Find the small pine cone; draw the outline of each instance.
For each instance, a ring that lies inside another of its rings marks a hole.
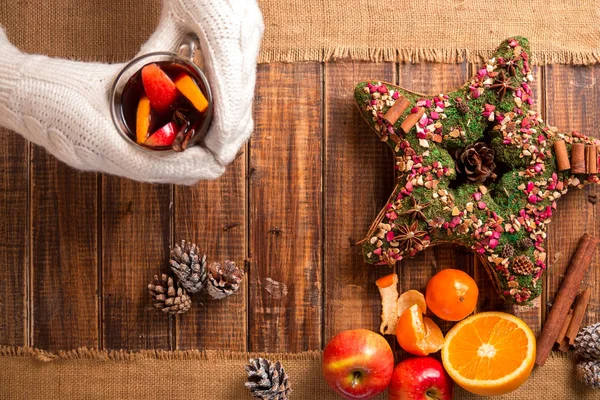
[[[489,179],[494,181],[497,177],[494,171],[496,169],[495,158],[495,151],[483,142],[478,142],[463,149],[458,149],[455,153],[455,168],[457,172],[472,182],[483,183]]]
[[[266,400],[287,400],[288,396],[291,392],[291,387],[287,376],[282,365],[278,360],[275,364],[264,358],[258,358],[254,359],[250,359],[246,369],[248,380],[245,385],[249,389],[252,396],[259,399]]]
[[[588,386],[594,389],[600,389],[600,361],[585,361],[577,364],[576,369],[576,375],[579,380]]]
[[[504,246],[504,247],[501,254],[502,258],[511,258],[514,256],[515,250],[513,246],[509,244],[508,244]]]
[[[575,352],[579,355],[587,359],[600,361],[600,322],[581,329],[578,333],[575,339]]]
[[[148,289],[153,299],[155,307],[162,310],[163,312],[173,314],[181,314],[187,312],[191,307],[191,299],[184,288],[180,288],[177,283],[175,283],[172,277],[162,274],[160,278],[155,274],[153,282],[148,285]]]
[[[208,281],[207,292],[215,299],[222,299],[231,295],[239,289],[239,284],[244,276],[244,271],[236,266],[234,262],[227,260],[224,267],[219,263],[215,262],[211,263],[208,268]]]
[[[171,250],[170,257],[170,263],[172,271],[177,277],[180,285],[190,293],[195,293],[199,292],[205,287],[207,278],[206,263],[206,255],[200,256],[196,245],[187,243],[183,239],[181,246],[177,245]]]
[[[534,247],[534,242],[529,238],[523,238],[525,239],[521,239],[518,243],[518,247],[522,250],[526,250]]]
[[[455,105],[460,114],[464,114],[462,115],[469,113],[470,111],[470,109],[467,103],[461,98],[456,98],[455,101]]]
[[[533,262],[526,256],[522,255],[515,258],[512,262],[512,269],[515,274],[527,276],[532,274],[534,266]]]

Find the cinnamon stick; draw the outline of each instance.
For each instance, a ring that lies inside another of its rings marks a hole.
[[[401,95],[383,117],[390,125],[394,125],[410,105],[410,101]]]
[[[425,109],[423,107],[419,107],[417,111],[409,114],[403,122],[402,121],[401,128],[404,133],[408,132],[412,129],[425,113]]]
[[[597,147],[594,145],[589,145],[584,149],[586,150],[585,154],[586,158],[586,173],[589,174],[594,174],[598,173],[597,154]]]
[[[570,350],[570,345],[568,340],[569,339],[565,337],[559,345],[558,348],[559,351],[566,353]]]
[[[543,366],[552,349],[554,343],[563,325],[568,312],[577,294],[581,282],[585,274],[591,265],[597,246],[600,242],[598,238],[586,233],[581,239],[557,294],[541,334],[537,342],[537,346],[536,365]]]
[[[557,162],[559,171],[569,170],[571,167],[569,156],[566,146],[565,140],[560,140],[555,142],[554,143],[554,148],[556,155]]]
[[[587,288],[579,295],[575,304],[573,315],[566,334],[570,345],[574,344],[576,335],[579,331],[585,315],[591,296],[591,289]]]
[[[581,143],[575,143],[572,145],[571,158],[571,172],[574,174],[583,174],[586,172],[585,159],[585,145]]]
[[[573,316],[573,311],[570,309],[566,316],[564,323],[562,325],[561,329],[555,342],[560,346],[562,344],[568,329]]]

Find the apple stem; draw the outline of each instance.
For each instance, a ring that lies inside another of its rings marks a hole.
[[[363,374],[359,371],[354,371],[353,374],[352,387],[356,387],[358,384],[362,375]]]
[[[428,392],[426,394],[427,399],[430,400],[441,400],[441,397],[439,397]]]

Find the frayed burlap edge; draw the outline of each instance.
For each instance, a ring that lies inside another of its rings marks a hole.
[[[59,351],[55,353],[35,348],[27,347],[18,347],[0,346],[0,358],[4,357],[21,358],[34,358],[43,362],[50,362],[58,360],[85,360],[108,361],[169,360],[198,360],[202,361],[223,360],[231,360],[235,361],[258,357],[262,357],[276,359],[284,357],[288,360],[304,361],[321,359],[321,351],[311,351],[300,353],[246,353],[226,351],[219,351],[205,350],[207,351],[193,350],[170,351],[162,350],[143,350],[135,352],[130,352],[122,350],[117,350],[111,351],[82,348],[73,350]]]
[[[478,64],[490,58],[494,50],[475,50],[452,48],[441,49],[407,48],[403,49],[395,48],[369,48],[363,49],[348,47],[335,47],[319,50],[314,49],[306,50],[293,49],[279,50],[269,50],[263,49],[260,53],[258,63],[263,64],[278,62],[288,63],[318,61],[316,62],[325,62],[349,60],[369,62],[390,62],[413,63],[431,62],[438,63],[461,63],[465,62]],[[600,62],[600,52],[554,51],[533,51],[531,60],[533,65],[565,64],[578,65],[592,65]]]

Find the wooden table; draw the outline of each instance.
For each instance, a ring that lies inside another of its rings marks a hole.
[[[2,132],[0,144],[0,278],[0,344],[37,347],[52,350],[82,347],[109,349],[226,349],[238,351],[299,351],[321,349],[334,334],[346,329],[360,327],[378,330],[380,306],[375,279],[391,272],[390,268],[364,265],[355,242],[362,238],[393,188],[392,154],[359,117],[352,100],[352,86],[361,79],[374,78],[397,83],[413,90],[437,93],[461,85],[474,70],[472,65],[343,63],[314,63],[260,65],[255,106],[256,131],[244,151],[221,179],[189,187],[143,184],[107,175],[76,172],[13,133]],[[195,241],[211,260],[231,259],[245,266],[247,276],[239,294],[219,303],[204,296],[197,297],[192,312],[170,319],[152,307],[146,286],[154,274],[167,268],[169,247],[181,239]],[[575,129],[599,138],[600,98],[600,67],[549,66],[537,69],[537,102],[547,120],[565,130]],[[545,277],[545,291],[538,308],[515,310],[537,333],[582,233],[599,234],[597,187],[588,187],[561,200],[549,234],[549,270]],[[446,246],[431,249],[397,266],[402,290],[423,289],[429,277],[442,268],[459,267],[475,277],[482,291],[478,310],[506,310],[481,265],[464,249]],[[584,283],[595,288],[585,323],[600,320],[600,274],[597,261]]]

